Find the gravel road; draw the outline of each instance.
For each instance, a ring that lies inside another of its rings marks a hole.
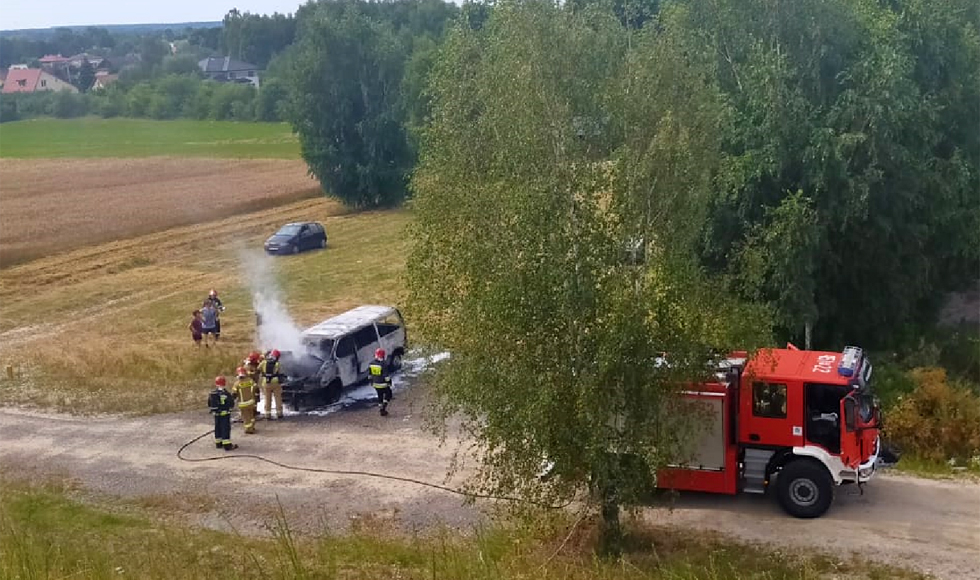
[[[140,418],[74,417],[10,409],[0,411],[0,469],[6,474],[25,477],[44,476],[66,477],[91,493],[163,506],[174,516],[202,526],[263,534],[280,503],[292,527],[309,532],[342,528],[358,517],[382,518],[409,529],[439,524],[465,528],[479,520],[490,501],[466,506],[458,495],[403,482],[286,470],[248,458],[193,463],[181,461],[175,455],[181,445],[212,427],[206,411]],[[783,515],[771,497],[739,496],[734,498],[695,494],[682,495],[672,510],[648,508],[643,515],[653,523],[719,531],[741,539],[869,557],[933,573],[938,579],[980,579],[980,484],[926,480],[885,473],[870,483],[862,496],[843,488],[830,512],[818,520],[797,520]],[[242,447],[231,453],[215,450],[210,436],[187,448],[185,457],[196,458],[253,453],[288,464],[309,467],[383,472],[458,487],[466,473],[446,482],[454,442],[441,446],[436,438],[422,429],[423,389],[411,389],[396,395],[389,418],[379,417],[375,407],[351,408],[325,416],[293,416],[279,422],[258,422],[259,434],[243,436],[240,423],[233,426],[233,437]]]

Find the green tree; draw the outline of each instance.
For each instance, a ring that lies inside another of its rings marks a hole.
[[[605,521],[603,549],[617,551],[620,506],[636,504],[650,488],[654,471],[668,461],[684,458],[697,411],[676,395],[685,381],[703,378],[711,353],[759,345],[766,339],[767,314],[732,300],[697,268],[692,251],[706,216],[712,173],[720,159],[722,108],[710,58],[702,58],[704,38],[687,33],[684,10],[667,10],[658,27],[624,28],[611,8],[589,6],[574,11],[544,1],[500,2],[478,29],[463,21],[451,33],[431,73],[431,123],[423,137],[420,164],[412,178],[416,216],[408,265],[409,307],[419,323],[419,334],[453,353],[445,369],[435,377],[435,388],[444,417],[459,412],[478,442],[482,468],[478,483],[486,491],[554,502],[588,488]],[[553,464],[550,480],[541,483],[537,476],[545,458]],[[670,365],[657,363],[666,351]]]
[[[83,93],[91,89],[95,81],[95,71],[88,59],[84,59],[79,71],[79,72],[76,78],[76,82],[75,86]]]
[[[396,204],[404,198],[407,174],[413,161],[402,121],[399,94],[406,50],[390,26],[361,14],[353,4],[339,14],[330,13],[330,17],[311,17],[305,20],[291,69],[287,76],[291,91],[290,120],[300,140],[303,157],[327,194],[337,197],[352,207],[372,207]],[[321,10],[333,10],[328,5]]]
[[[870,347],[893,346],[908,331],[931,319],[938,298],[980,270],[980,223],[975,190],[976,164],[963,161],[980,158],[976,130],[962,130],[980,123],[978,9],[965,1],[862,3],[841,0],[774,3],[762,0],[720,0],[710,3],[688,1],[692,15],[692,34],[705,30],[706,44],[715,52],[719,82],[731,107],[724,147],[725,156],[703,255],[710,268],[744,281],[749,274],[738,269],[749,264],[769,272],[749,294],[765,297],[781,313],[782,335],[793,337],[807,321],[790,317],[814,317],[813,342],[823,346],[857,343]],[[790,236],[784,219],[793,216],[791,193],[802,190],[810,200],[811,228]],[[742,246],[758,249],[765,238],[799,245],[752,253],[752,259],[732,260]]]
[[[181,54],[165,57],[162,62],[162,70],[163,74],[175,74],[200,76],[201,71],[198,65],[198,60],[193,55],[187,54]]]

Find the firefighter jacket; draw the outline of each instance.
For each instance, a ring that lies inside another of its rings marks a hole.
[[[246,379],[236,381],[234,386],[236,398],[238,401],[238,405],[240,408],[249,406],[253,406],[256,404],[254,394],[255,384],[253,380],[249,378],[244,378]]]
[[[280,384],[282,378],[280,362],[277,360],[272,358],[268,358],[260,363],[259,371],[263,381],[263,384]]]
[[[371,384],[376,388],[380,389],[391,385],[391,379],[387,371],[387,364],[382,360],[374,359],[369,366],[369,376]]]
[[[208,402],[209,408],[211,413],[217,416],[228,416],[234,404],[234,396],[223,388],[215,388],[209,395]]]

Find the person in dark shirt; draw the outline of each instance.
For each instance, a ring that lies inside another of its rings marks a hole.
[[[200,310],[193,310],[193,318],[188,328],[191,332],[192,338],[199,349],[202,340],[203,326],[203,322]]]

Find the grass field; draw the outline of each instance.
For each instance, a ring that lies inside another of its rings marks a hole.
[[[271,538],[263,539],[162,524],[143,510],[115,501],[112,510],[73,501],[65,488],[5,484],[0,487],[0,578],[139,578],[172,580],[205,578],[244,580],[253,578],[344,579],[397,578],[406,580],[441,579],[625,580],[640,579],[687,580],[757,579],[776,580],[847,577],[853,579],[908,579],[921,577],[899,569],[808,553],[779,552],[726,540],[709,533],[654,528],[635,522],[629,525],[628,550],[621,560],[599,560],[592,556],[596,527],[590,520],[573,526],[570,517],[542,513],[531,523],[500,524],[466,533],[443,528],[408,537],[395,535],[383,522],[361,521],[350,534],[324,533],[316,538],[296,538],[282,519],[269,522]]]
[[[247,159],[277,158],[282,159],[300,159],[299,142],[287,124],[181,120],[158,121],[139,119],[117,119],[83,118],[70,120],[50,119],[37,119],[1,124],[0,129],[0,157],[11,158],[117,157],[182,156]]]
[[[140,159],[0,159],[0,267],[90,244],[127,238],[176,226],[203,222],[321,194],[318,183],[308,176],[305,163],[299,160],[212,159],[153,157]]]
[[[284,303],[302,327],[362,303],[401,303],[403,294],[400,280],[407,241],[403,231],[411,216],[408,210],[347,214],[341,205],[319,197],[216,221],[83,248],[0,270],[0,363],[17,365],[21,375],[12,380],[0,378],[0,401],[18,401],[82,412],[123,412],[144,414],[200,407],[200,398],[216,374],[233,372],[237,362],[252,348],[254,325],[248,271],[241,259],[243,249],[261,253],[261,242],[284,222],[315,219],[326,225],[330,246],[325,250],[271,259],[273,272],[283,292]],[[209,350],[195,348],[187,329],[191,310],[200,306],[210,287],[218,288],[228,309],[222,316],[222,345]],[[163,384],[172,387],[173,397],[157,397],[152,387]]]

